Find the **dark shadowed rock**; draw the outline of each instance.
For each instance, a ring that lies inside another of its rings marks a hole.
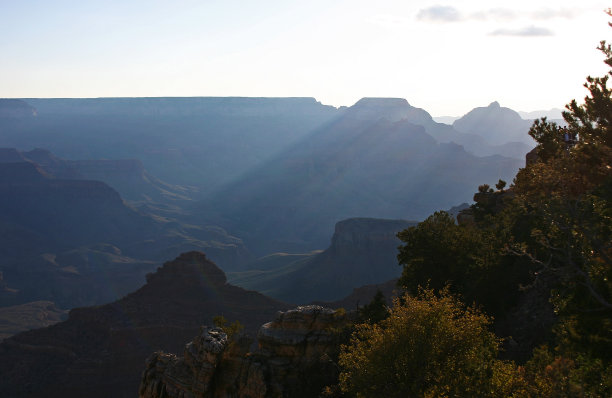
[[[166,259],[191,250],[205,250],[224,267],[250,260],[250,255],[240,240],[219,227],[188,225],[173,219],[137,209],[123,201],[119,193],[104,182],[84,179],[83,175],[102,178],[135,193],[134,197],[177,199],[178,195],[169,188],[152,183],[140,162],[131,160],[69,161],[58,158],[48,151],[40,149],[25,152],[3,147],[0,151],[0,270],[10,291],[0,294],[0,306],[14,305],[43,300],[53,301],[62,308],[100,304],[115,300],[141,286],[145,275]]]
[[[67,317],[68,311],[57,308],[53,302],[47,301],[38,301],[19,305],[0,308],[0,341],[15,334],[28,330],[46,327],[59,322],[63,320]]]
[[[35,184],[49,181],[51,178],[39,165],[25,161],[19,161],[21,162],[9,163],[4,163],[0,164],[0,184],[6,184],[12,186],[20,186],[26,184]]]
[[[192,189],[175,185],[171,185],[160,180],[148,173],[140,160],[133,159],[66,160],[56,156],[46,149],[37,148],[30,151],[19,151],[13,148],[0,148],[0,163],[29,162],[36,164],[38,168],[47,174],[59,179],[74,180],[92,180],[104,182],[120,193],[123,199],[139,202],[151,202],[167,204],[175,204],[182,201],[188,201],[193,193]]]
[[[131,208],[126,207],[118,193],[107,185],[99,181],[83,180],[67,180],[53,178],[34,163],[25,161],[18,163],[0,163],[0,222],[23,226],[58,243],[67,243],[74,245],[104,241],[111,243],[131,237],[142,235],[141,231],[159,229],[154,221],[137,213]]]
[[[180,398],[185,397],[202,398],[206,397],[215,398],[229,397],[246,398],[317,397],[324,387],[337,381],[339,369],[335,363],[339,349],[338,333],[350,320],[345,313],[317,306],[306,306],[279,313],[274,321],[267,323],[260,328],[258,335],[258,349],[249,352],[249,340],[239,339],[230,342],[225,333],[218,329],[203,328],[198,336],[186,345],[182,357],[163,353],[155,353],[147,360],[139,391],[139,398]]]
[[[158,350],[174,353],[180,353],[185,342],[197,335],[201,325],[211,324],[213,316],[222,315],[231,321],[238,320],[246,326],[247,331],[255,332],[266,320],[272,319],[277,311],[286,308],[284,304],[259,294],[227,284],[223,273],[201,253],[193,252],[183,254],[173,261],[168,262],[155,273],[149,276],[147,284],[137,291],[116,302],[98,307],[81,308],[70,311],[69,319],[48,328],[22,333],[0,342],[0,389],[6,397],[132,397],[136,395],[144,361],[151,352]]]
[[[352,293],[342,299],[331,302],[314,302],[316,304],[332,308],[343,308],[347,310],[355,310],[368,304],[371,302],[379,291],[384,295],[387,305],[391,306],[393,299],[401,294],[402,290],[397,285],[398,279],[393,279],[386,282],[377,284],[366,285],[353,289]]]
[[[411,221],[359,218],[337,222],[329,248],[322,252],[296,261],[280,268],[263,270],[259,272],[232,273],[232,282],[244,287],[256,290],[284,301],[296,303],[308,303],[314,301],[329,301],[338,300],[350,294],[354,288],[369,284],[383,283],[400,276],[402,269],[397,262],[397,248],[401,242],[396,236],[398,232],[417,223]]]

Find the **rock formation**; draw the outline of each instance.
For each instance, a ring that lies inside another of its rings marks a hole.
[[[0,163],[0,219],[4,222],[23,226],[58,242],[74,245],[103,241],[114,241],[127,237],[137,235],[140,230],[155,229],[154,221],[145,217],[125,206],[119,194],[107,185],[98,181],[57,179],[45,172],[35,163],[24,161],[13,163]]]
[[[498,145],[513,141],[521,142],[533,147],[534,142],[528,134],[532,121],[522,119],[518,113],[509,108],[503,107],[497,102],[492,102],[489,106],[476,108],[472,110],[462,117],[453,123],[453,127],[460,132],[477,134],[485,138],[489,143]]]
[[[214,191],[253,168],[258,164],[337,116],[339,112],[335,107],[320,104],[313,98],[230,98],[199,97],[174,98],[32,98],[23,100],[38,110],[37,118],[19,119],[19,124],[8,118],[0,118],[0,130],[2,134],[2,145],[20,148],[45,148],[66,159],[139,159],[151,174],[173,186],[196,186],[199,193],[203,195]]]
[[[39,148],[29,151],[22,151],[12,148],[0,148],[0,163],[28,162],[34,163],[47,174],[63,180],[89,180],[102,181],[120,193],[123,200],[172,204],[178,201],[188,201],[191,193],[189,188],[168,184],[147,173],[141,161],[134,159],[124,159],[66,160],[58,157],[49,151]]]
[[[273,318],[277,311],[287,309],[286,305],[255,292],[244,290],[226,283],[224,274],[200,252],[186,253],[167,263],[147,278],[147,284],[137,291],[113,303],[96,307],[74,309],[70,311],[69,319],[47,328],[21,333],[6,339],[0,345],[0,394],[4,397],[63,397],[114,398],[132,397],[136,395],[144,361],[153,351],[180,352],[184,343],[196,335],[202,324],[212,324],[213,316],[222,315],[231,321],[239,320],[249,331],[254,332],[266,321]]]
[[[159,352],[152,355],[147,360],[139,391],[139,398],[229,398],[316,397],[325,386],[333,384],[337,381],[339,370],[335,362],[338,354],[340,333],[350,320],[346,313],[317,306],[305,306],[277,314],[275,321],[262,325],[257,336],[258,349],[249,350],[251,341],[244,337],[231,340],[221,329],[203,327],[199,335],[191,342],[186,345],[182,357]]]
[[[353,289],[365,285],[383,283],[400,276],[402,268],[397,265],[397,248],[401,242],[396,236],[398,232],[417,223],[404,220],[397,220],[362,218],[354,218],[338,222],[329,247],[324,251],[306,258],[297,259],[293,263],[272,269],[232,274],[232,282],[240,286],[258,291],[283,301],[299,304],[304,304],[316,301],[331,301],[338,300],[350,294]]]
[[[350,218],[336,223],[329,250],[337,253],[346,250],[354,250],[359,247],[364,248],[372,248],[376,250],[380,250],[380,245],[398,244],[397,233],[402,230],[417,224],[411,221],[367,218]]]
[[[493,182],[500,177],[510,181],[518,169],[520,160],[498,156],[478,157],[456,143],[442,143],[433,132],[438,128],[447,130],[444,141],[453,140],[460,135],[449,126],[441,127],[404,100],[367,99],[358,102],[335,121],[322,127],[295,145],[253,169],[200,203],[197,211],[204,222],[220,225],[243,238],[247,246],[258,256],[279,252],[307,252],[325,247],[328,241],[329,231],[338,220],[355,217],[423,219],[437,209],[450,207],[458,201],[471,199],[473,187],[482,182]]]
[[[0,270],[4,275],[6,286],[0,289],[0,306],[9,306],[42,300],[55,302],[60,308],[70,308],[111,302],[142,286],[145,274],[152,271],[165,260],[187,251],[204,250],[222,266],[229,266],[250,260],[250,254],[240,239],[230,235],[220,227],[194,225],[175,218],[179,211],[170,205],[150,209],[136,208],[124,201],[117,191],[103,181],[107,181],[127,192],[131,190],[133,199],[147,197],[156,200],[178,198],[178,194],[146,173],[139,161],[131,160],[70,161],[56,157],[47,150],[20,151],[13,148],[0,148]]]

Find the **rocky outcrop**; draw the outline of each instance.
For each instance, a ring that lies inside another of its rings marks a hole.
[[[190,252],[164,264],[156,273],[150,275],[146,285],[122,299],[102,306],[70,310],[69,319],[47,328],[21,333],[4,340],[0,345],[0,394],[4,397],[49,397],[128,398],[136,395],[144,361],[153,352],[159,350],[178,354],[186,342],[197,334],[203,324],[212,324],[213,316],[222,315],[231,321],[240,321],[248,332],[254,333],[266,321],[272,318],[277,311],[287,309],[286,305],[255,292],[244,290],[226,283],[223,273],[202,253]]]
[[[475,222],[473,209],[471,208],[461,210],[457,215],[456,218],[458,224],[461,225],[473,225]]]
[[[220,329],[203,327],[199,335],[191,342],[186,345],[182,357],[160,352],[154,354],[147,359],[139,391],[139,398],[226,398],[316,397],[325,386],[336,383],[339,370],[335,363],[338,354],[340,332],[350,321],[346,313],[318,306],[306,306],[278,313],[275,320],[262,326],[257,336],[258,349],[249,350],[251,341],[244,337],[231,339]]]

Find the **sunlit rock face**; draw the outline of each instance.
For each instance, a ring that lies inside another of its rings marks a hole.
[[[279,312],[275,320],[262,326],[258,334],[258,349],[249,350],[252,340],[242,337],[229,340],[223,330],[203,328],[198,336],[186,346],[182,357],[164,353],[156,353],[147,359],[139,391],[139,398],[234,397],[239,398],[300,397],[313,397],[318,395],[324,387],[337,381],[338,369],[333,359],[337,357],[339,347],[338,332],[350,319],[345,313],[318,306],[305,306],[284,312]]]

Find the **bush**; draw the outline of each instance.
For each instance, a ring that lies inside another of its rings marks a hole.
[[[467,308],[445,288],[438,297],[432,290],[421,289],[417,297],[407,295],[394,301],[389,317],[376,324],[365,323],[358,326],[348,346],[343,346],[339,362],[343,370],[340,376],[340,386],[345,393],[358,397],[493,396],[493,375],[502,363],[495,359],[500,341],[488,329],[491,319],[474,308]]]

